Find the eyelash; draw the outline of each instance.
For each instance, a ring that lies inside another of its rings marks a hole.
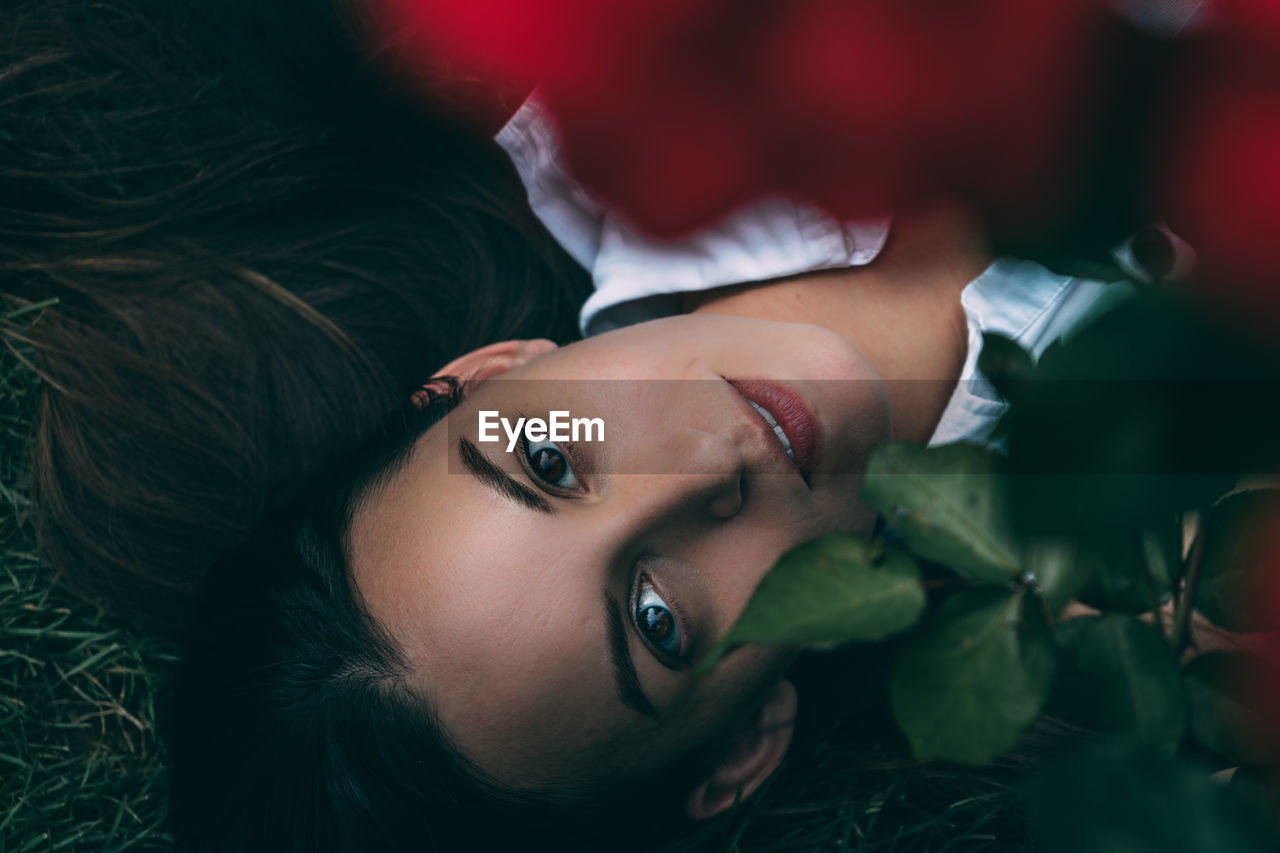
[[[586,490],[578,475],[578,471],[582,466],[574,443],[567,443],[562,446],[554,442],[539,442],[539,444],[550,444],[563,456],[570,473],[579,484],[577,489],[557,486],[541,477],[534,469],[529,459],[530,444],[526,435],[522,430],[519,437],[517,446],[520,463],[534,484],[546,492],[555,496],[569,498],[580,495]]]
[[[629,604],[630,612],[633,625],[645,646],[651,650],[660,663],[670,669],[678,669],[687,664],[689,651],[691,647],[692,634],[689,628],[689,621],[679,603],[673,597],[659,590],[647,573],[638,573]],[[679,654],[674,654],[658,646],[647,637],[641,626],[640,604],[643,590],[647,587],[653,592],[673,618],[681,639]]]

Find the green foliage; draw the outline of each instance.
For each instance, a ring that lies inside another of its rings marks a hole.
[[[1030,785],[1027,794],[1037,850],[1043,853],[1197,853],[1265,853],[1276,849],[1280,842],[1270,817],[1222,786],[1210,781],[1206,770],[1181,763],[1163,753],[1126,741],[1105,743],[1067,758]]]
[[[1008,441],[1014,513],[1020,530],[1077,539],[1121,535],[1189,508],[1206,506],[1231,488],[1241,475],[1272,469],[1280,460],[1280,444],[1274,440],[1274,426],[1280,419],[1280,397],[1273,392],[1280,370],[1276,354],[1250,345],[1200,307],[1188,305],[1167,291],[1155,290],[1123,301],[1044,355],[1018,395],[1016,424]]]
[[[1263,612],[1256,603],[1263,572],[1270,568],[1266,561],[1275,557],[1266,553],[1267,538],[1276,519],[1280,519],[1280,491],[1263,489],[1241,492],[1227,496],[1213,506],[1208,515],[1203,572],[1196,598],[1196,606],[1214,623],[1235,631],[1260,631],[1277,628],[1277,615]]]
[[[1097,560],[1089,548],[1068,540],[1035,539],[1025,543],[1023,554],[1024,577],[1039,593],[1049,614],[1057,614],[1090,582],[1097,567]]]
[[[1010,595],[990,590],[959,592],[944,603],[927,629],[912,640],[896,660],[890,684],[890,697],[895,716],[917,757],[985,765],[1009,749],[1038,714],[1050,690],[1055,665],[1052,636],[1039,602],[1022,587]]]
[[[977,580],[997,582],[1014,580],[1022,571],[1020,547],[1008,523],[1009,515],[994,453],[976,445],[956,444],[930,449],[907,443],[890,443],[874,448],[864,478],[862,498],[886,518],[919,556],[946,565]]]
[[[1181,737],[1187,722],[1187,705],[1182,676],[1169,646],[1155,628],[1127,615],[1105,614],[1072,620],[1061,657],[1062,672],[1055,688],[1055,709],[1091,729],[1102,732],[1132,732],[1142,743],[1172,751]]]
[[[1267,666],[1255,656],[1240,652],[1212,651],[1194,658],[1184,669],[1191,730],[1201,744],[1232,763],[1264,767],[1280,764],[1280,741],[1273,720],[1266,719],[1257,706],[1258,689],[1274,676]]]
[[[1065,764],[1030,795],[1047,850],[1264,850],[1266,830],[1243,813],[1241,803],[1173,756],[1181,748],[1262,769],[1280,763],[1280,747],[1257,713],[1257,685],[1273,675],[1254,657],[1216,652],[1179,665],[1195,607],[1221,626],[1258,631],[1270,618],[1251,606],[1264,560],[1259,545],[1280,517],[1280,492],[1253,491],[1213,500],[1234,485],[1238,475],[1277,458],[1271,418],[1239,420],[1257,408],[1256,385],[1221,387],[1223,375],[1270,382],[1278,371],[1165,297],[1125,299],[1074,338],[1049,349],[1038,366],[1010,340],[988,335],[980,364],[1011,408],[1009,464],[990,449],[961,444],[928,448],[892,443],[872,449],[862,495],[886,520],[889,540],[899,539],[923,567],[937,599],[917,629],[894,647],[887,695],[894,719],[916,758],[985,766],[1011,748],[1046,709],[1092,731],[1115,734],[1129,746],[1108,747]],[[768,612],[770,633],[813,640],[803,619],[821,622],[821,640],[834,640],[840,633],[831,593],[816,585],[806,601],[805,583],[838,584],[829,573],[865,571],[865,556],[888,546],[872,543],[859,550],[846,541],[840,546],[859,559],[833,561],[822,547],[797,549],[761,585],[752,601],[752,620]],[[1201,521],[1198,543],[1183,555],[1184,514],[1212,505]],[[1083,601],[1102,613],[1058,621],[1071,599]],[[1171,600],[1172,623],[1144,621]],[[1186,374],[1204,385],[1164,380]],[[1171,807],[1177,818],[1160,825]],[[769,642],[757,628],[752,641]]]
[[[879,640],[913,626],[926,605],[924,592],[920,585],[920,572],[914,560],[901,549],[881,543],[872,544],[849,535],[834,534],[800,545],[784,555],[763,580],[735,625],[698,666],[700,673],[710,670],[729,650],[746,642],[819,648],[846,643]]]
[[[1152,611],[1169,598],[1172,588],[1172,578],[1177,576],[1181,549],[1181,529],[1171,518],[1161,523],[1153,523],[1146,528],[1126,536],[1116,536],[1084,546],[1093,564],[1089,581],[1078,593],[1078,599],[1092,607],[1129,613],[1142,613]]]

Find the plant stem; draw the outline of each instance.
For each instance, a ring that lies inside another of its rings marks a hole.
[[[1170,642],[1176,655],[1180,654],[1186,647],[1190,639],[1190,625],[1196,592],[1201,576],[1204,559],[1206,534],[1205,523],[1207,512],[1203,512],[1200,516],[1198,529],[1187,560],[1187,568],[1184,574],[1185,579],[1180,594],[1177,599],[1170,636]]]
[[[1137,551],[1137,556],[1147,594],[1152,606],[1152,612],[1159,628],[1163,631],[1163,626],[1159,623],[1160,603],[1156,588],[1155,582],[1147,555],[1144,534],[1142,530],[1134,530],[1133,535],[1133,541]]]

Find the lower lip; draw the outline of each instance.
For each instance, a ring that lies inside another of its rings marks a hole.
[[[789,438],[797,467],[806,478],[813,473],[817,456],[820,433],[818,422],[799,394],[787,387],[762,380],[728,380],[743,396],[769,412]]]

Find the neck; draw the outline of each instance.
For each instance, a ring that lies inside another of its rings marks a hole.
[[[764,282],[722,288],[686,296],[685,311],[727,314],[813,324],[838,332],[858,348],[886,383],[894,419],[894,438],[925,444],[934,431],[962,369],[968,347],[966,319],[960,303],[960,292],[993,260],[974,218],[952,207],[940,207],[918,215],[896,217],[889,243],[871,265],[815,272]]]

